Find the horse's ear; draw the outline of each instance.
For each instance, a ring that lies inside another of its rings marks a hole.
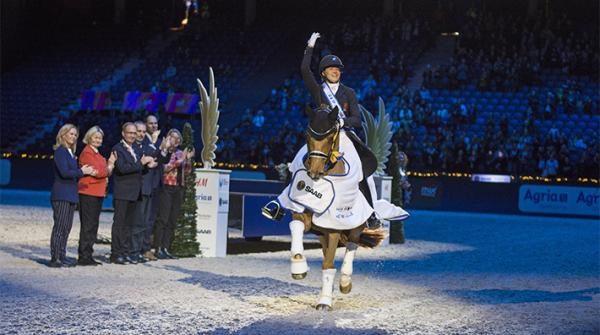
[[[310,119],[314,118],[315,112],[313,108],[311,108],[309,104],[306,104],[305,107],[305,115]]]
[[[335,106],[334,109],[329,112],[328,118],[331,122],[335,122],[338,118],[339,112],[339,110],[337,106]]]

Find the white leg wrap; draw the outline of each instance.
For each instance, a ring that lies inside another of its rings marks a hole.
[[[292,220],[289,224],[291,235],[291,249],[292,257],[297,254],[303,254],[304,250],[303,245],[304,223],[298,220]]]
[[[349,276],[352,275],[353,271],[353,262],[356,251],[358,247],[357,243],[349,242],[346,245],[346,250],[341,268],[341,274]]]
[[[333,289],[333,284],[336,272],[336,269],[328,269],[326,270],[322,270],[322,289],[321,294],[317,303],[325,305],[332,307]]]
[[[291,244],[291,262],[290,269],[292,275],[300,275],[305,274],[309,271],[308,265],[306,259],[303,255],[304,250],[303,245],[304,223],[298,220],[292,220],[289,225],[292,239]],[[295,258],[297,254],[301,255],[301,258]],[[296,279],[300,279],[295,277],[294,277]],[[304,276],[300,277],[303,278]]]

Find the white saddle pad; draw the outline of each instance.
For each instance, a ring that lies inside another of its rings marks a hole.
[[[299,169],[294,174],[288,189],[288,196],[290,200],[307,208],[317,214],[323,214],[331,205],[335,197],[335,190],[332,182],[325,177],[323,177],[315,181],[308,176],[306,169]]]

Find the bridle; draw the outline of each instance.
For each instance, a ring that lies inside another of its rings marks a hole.
[[[336,141],[339,135],[340,129],[339,122],[336,121],[334,125],[325,132],[319,132],[313,129],[309,123],[307,130],[307,135],[315,140],[319,141],[324,139],[333,133],[334,134],[331,146],[327,153],[321,151],[315,150],[308,152],[308,157],[311,158],[326,159],[325,168],[326,171],[330,170],[337,162],[341,154],[338,150],[335,150]]]

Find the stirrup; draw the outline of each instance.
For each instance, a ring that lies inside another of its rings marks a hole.
[[[271,220],[278,221],[280,221],[283,217],[285,215],[285,211],[276,200],[271,201],[261,208],[261,214],[265,217]]]

